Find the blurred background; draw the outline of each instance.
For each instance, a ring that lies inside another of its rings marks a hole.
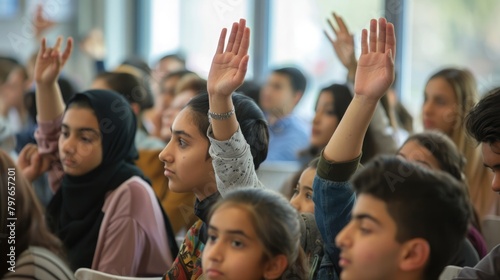
[[[65,70],[65,75],[71,76],[80,89],[88,87],[96,73],[95,59],[102,59],[107,68],[111,69],[130,57],[142,57],[152,68],[159,58],[167,54],[177,54],[185,58],[187,68],[206,78],[221,28],[228,27],[240,18],[246,18],[252,31],[250,68],[246,78],[260,84],[264,82],[270,69],[294,64],[303,69],[308,78],[307,91],[298,108],[300,114],[309,119],[313,114],[314,105],[319,89],[333,82],[345,82],[346,71],[337,58],[323,30],[333,35],[327,23],[333,11],[342,16],[355,39],[356,51],[358,55],[361,29],[367,27],[371,18],[386,17],[395,24],[398,42],[396,91],[399,98],[413,115],[417,132],[420,124],[420,112],[425,84],[431,73],[446,66],[468,67],[477,78],[481,93],[500,82],[500,38],[497,29],[500,24],[500,0],[420,0],[416,1],[374,0],[162,0],[0,0],[0,55],[13,57],[25,64],[38,48],[37,35],[47,37],[49,44],[53,43],[59,34],[74,37],[77,47]],[[43,4],[43,18],[52,25],[38,35],[33,24],[37,7]],[[103,44],[91,44],[101,40]]]

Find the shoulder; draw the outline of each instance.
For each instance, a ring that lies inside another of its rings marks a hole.
[[[141,216],[148,213],[154,209],[156,204],[156,197],[152,188],[148,183],[139,177],[134,176],[121,184],[118,188],[109,194],[103,207],[103,212],[107,214],[111,213],[118,217],[131,216],[129,217]]]
[[[9,279],[30,278],[52,280],[58,279],[63,280],[70,279],[74,279],[73,273],[68,267],[66,263],[52,252],[44,248],[33,246],[23,252],[16,261],[15,272],[11,272],[5,275],[3,279]]]

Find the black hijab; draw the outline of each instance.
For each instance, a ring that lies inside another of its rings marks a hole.
[[[84,101],[88,102],[98,121],[101,134],[102,152],[102,163],[96,168],[83,176],[76,176],[64,175],[61,186],[54,196],[47,208],[50,226],[63,242],[72,268],[91,267],[100,228],[104,215],[102,211],[106,193],[118,188],[123,182],[134,176],[138,176],[149,182],[140,169],[135,166],[133,161],[139,157],[134,142],[136,130],[136,120],[127,100],[115,92],[104,90],[90,90],[85,92],[76,94],[69,102],[67,108],[71,108],[72,103]]]

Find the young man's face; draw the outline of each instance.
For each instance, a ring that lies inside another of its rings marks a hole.
[[[288,115],[293,109],[300,98],[300,94],[298,97],[298,93],[294,91],[290,79],[287,75],[279,73],[272,73],[269,77],[266,83],[263,87],[260,93],[260,103],[261,107],[265,112],[270,113],[275,113],[279,115]]]
[[[399,270],[399,261],[401,258],[403,245],[396,241],[397,227],[395,222],[387,211],[386,204],[382,201],[370,195],[360,194],[352,213],[352,219],[348,225],[337,235],[336,244],[341,250],[339,265],[343,268],[341,275],[341,279],[345,280],[352,279],[360,280],[365,279],[396,279],[401,276],[398,272]]]
[[[484,165],[490,169],[494,174],[491,187],[496,192],[500,194],[500,141],[498,141],[493,143],[489,143],[483,142],[481,146],[482,146],[483,161]]]

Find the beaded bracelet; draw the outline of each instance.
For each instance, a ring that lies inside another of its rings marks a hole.
[[[216,113],[208,111],[208,115],[210,121],[210,119],[220,120],[224,120],[228,119],[235,113],[235,109],[234,108],[230,111],[225,113]]]

